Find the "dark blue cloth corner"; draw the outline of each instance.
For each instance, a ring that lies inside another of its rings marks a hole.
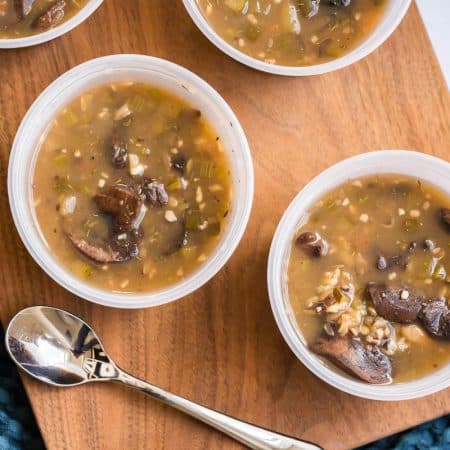
[[[450,450],[450,415],[426,423],[404,432],[383,439],[374,443],[361,447],[356,450]]]
[[[0,326],[0,450],[45,450],[45,448],[17,371],[5,350],[3,331]],[[356,450],[450,450],[450,415],[427,423],[402,433],[388,437],[369,445],[362,447]]]
[[[4,336],[3,331],[0,326],[0,450],[40,450],[45,448],[20,379],[17,371],[6,352],[4,345]]]

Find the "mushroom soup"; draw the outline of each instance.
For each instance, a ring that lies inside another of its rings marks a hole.
[[[375,28],[380,21],[388,0],[197,0],[204,16],[216,32],[228,43],[250,56],[268,63],[291,66],[305,66],[323,63],[338,58],[357,47]]]
[[[62,23],[75,15],[87,4],[89,0],[0,0],[0,38],[19,38],[44,32]]]
[[[384,175],[364,178],[347,182],[328,193],[313,205],[293,240],[288,268],[288,289],[290,301],[300,328],[311,350],[353,375],[370,383],[379,384],[408,381],[421,377],[450,363],[450,197],[425,182],[405,176]]]
[[[149,292],[178,282],[196,270],[211,254],[221,238],[231,204],[231,174],[227,156],[220,139],[198,110],[168,93],[148,85],[130,82],[104,85],[80,96],[59,112],[44,136],[35,167],[33,193],[38,222],[49,248],[62,265],[84,281],[106,290],[128,292]]]

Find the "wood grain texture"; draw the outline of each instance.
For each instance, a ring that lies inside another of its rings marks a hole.
[[[344,158],[364,151],[386,148],[415,149],[450,159],[450,98],[415,5],[390,40],[369,57],[347,69],[319,77],[296,79],[282,78],[252,71],[222,54],[203,37],[190,20],[179,1],[155,0],[109,0],[86,23],[62,38],[36,48],[0,52],[0,255],[0,314],[4,324],[22,307],[40,304],[62,307],[82,316],[100,333],[109,352],[123,368],[174,392],[240,418],[335,449],[351,448],[450,411],[450,390],[420,400],[391,404],[363,400],[346,395],[324,384],[302,366],[283,341],[271,314],[266,287],[266,263],[272,235],[287,204],[304,184],[326,167]],[[242,243],[225,268],[202,289],[179,302],[153,309],[137,311],[111,310],[79,300],[58,286],[33,262],[18,238],[7,206],[6,175],[10,147],[21,119],[36,96],[54,79],[73,66],[94,57],[123,52],[148,54],[166,58],[187,67],[209,81],[233,107],[249,137],[255,164],[256,192],[252,216]],[[238,449],[242,446],[139,393],[114,385],[94,385],[64,390],[53,389],[23,377],[48,448],[52,449]]]

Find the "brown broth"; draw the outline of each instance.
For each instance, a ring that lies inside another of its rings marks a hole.
[[[38,19],[51,7],[57,3],[57,0],[35,0],[29,13],[25,17],[21,17],[18,10],[15,5],[17,0],[0,0],[0,39],[8,38],[19,38],[41,33],[49,29],[37,26]],[[51,27],[56,26],[70,19],[86,6],[89,0],[65,0],[64,16],[63,19]]]
[[[182,280],[201,266],[218,244],[226,224],[231,202],[231,179],[228,159],[220,140],[201,114],[182,100],[151,86],[137,83],[120,83],[100,87],[84,94],[59,112],[47,132],[40,149],[35,169],[33,191],[39,225],[50,249],[62,265],[87,282],[106,290],[128,292],[147,292],[168,286]],[[168,196],[167,203],[154,205],[143,202],[146,209],[141,225],[135,225],[144,233],[139,242],[139,255],[127,262],[102,264],[95,262],[81,254],[68,239],[66,231],[89,242],[104,247],[111,232],[111,221],[109,216],[101,212],[93,199],[96,194],[107,192],[108,188],[120,184],[133,186],[142,182],[144,176],[163,184]],[[111,138],[118,135],[127,145],[129,160],[124,168],[113,167],[111,157]],[[174,157],[184,157],[185,164],[182,172],[173,167]],[[76,202],[75,210],[71,214],[71,202],[74,197]],[[131,155],[138,159],[131,164]]]
[[[288,270],[288,285],[289,297],[300,328],[309,344],[313,344],[324,331],[325,316],[316,312],[313,306],[317,300],[318,292],[324,285],[324,274],[328,272],[334,273],[337,268],[350,274],[355,288],[355,299],[351,307],[366,309],[373,306],[364,290],[368,282],[384,282],[390,285],[405,286],[420,293],[427,299],[444,298],[449,302],[450,286],[450,275],[449,234],[439,216],[440,208],[450,208],[450,197],[427,183],[409,177],[393,176],[375,176],[347,182],[329,193],[312,206],[306,221],[300,228],[293,241]],[[413,380],[428,374],[450,363],[450,341],[433,337],[427,333],[421,323],[417,321],[410,325],[392,324],[396,331],[396,350],[391,354],[394,382],[403,382]],[[297,237],[305,231],[318,232],[329,244],[328,255],[320,257],[310,257],[296,243]],[[376,266],[379,255],[398,255],[406,252],[410,258],[405,270],[397,266],[380,271]],[[366,338],[362,326],[366,324],[363,313],[362,321],[352,323],[356,336],[364,342]],[[434,241],[434,250],[423,247],[426,239]],[[416,242],[417,246],[412,252],[408,250],[411,242]],[[374,320],[379,316],[371,310]],[[342,324],[342,314],[336,323]]]
[[[205,17],[216,32],[228,43],[250,56],[272,64],[292,66],[305,66],[318,64],[333,60],[353,50],[371,33],[380,21],[388,0],[353,0],[348,7],[330,5],[328,1],[322,0],[317,13],[311,17],[307,17],[311,0],[196,0]]]

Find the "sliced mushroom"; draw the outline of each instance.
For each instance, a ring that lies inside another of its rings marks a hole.
[[[115,251],[119,253],[123,261],[127,261],[133,259],[139,255],[139,243],[143,235],[141,229],[133,229],[133,230],[126,232],[113,235],[111,242],[111,248]]]
[[[166,249],[162,249],[161,256],[169,256],[179,251],[182,247],[186,245],[188,235],[184,220],[173,225],[177,227],[177,230],[173,233],[173,237]]]
[[[327,241],[321,237],[319,233],[315,232],[304,232],[297,238],[296,243],[299,247],[303,249],[307,254],[311,256],[316,257],[326,256],[328,252],[329,247]]]
[[[419,317],[425,328],[431,335],[448,339],[450,338],[450,310],[445,298],[437,299],[431,301],[424,306]]]
[[[118,251],[113,250],[110,246],[103,247],[95,245],[82,238],[78,238],[68,233],[67,236],[72,243],[78,251],[80,251],[83,255],[96,262],[104,264],[111,263],[119,263],[128,261],[132,257],[125,257]]]
[[[399,323],[410,323],[416,320],[421,308],[424,299],[409,288],[395,287],[390,287],[381,283],[369,283],[367,286],[367,291],[371,299],[378,314],[385,319],[391,321]]]
[[[165,187],[163,183],[159,181],[150,179],[144,179],[144,180],[138,189],[139,193],[145,197],[145,201],[154,206],[162,206],[168,204],[168,195],[166,191]]]
[[[329,359],[334,363],[349,373],[358,377],[364,381],[375,384],[384,384],[392,382],[392,368],[390,359],[376,347],[365,346],[358,340],[348,337],[336,337],[322,336],[316,343],[311,346],[311,350],[316,353]]]
[[[110,187],[106,190],[95,195],[94,200],[101,212],[114,216],[114,229],[117,231],[123,231],[130,230],[140,208],[140,199],[136,192],[130,187],[126,185],[118,184]]]
[[[65,13],[66,4],[65,0],[59,0],[51,6],[37,19],[35,23],[35,27],[45,29],[49,29],[59,24],[63,20]]]

